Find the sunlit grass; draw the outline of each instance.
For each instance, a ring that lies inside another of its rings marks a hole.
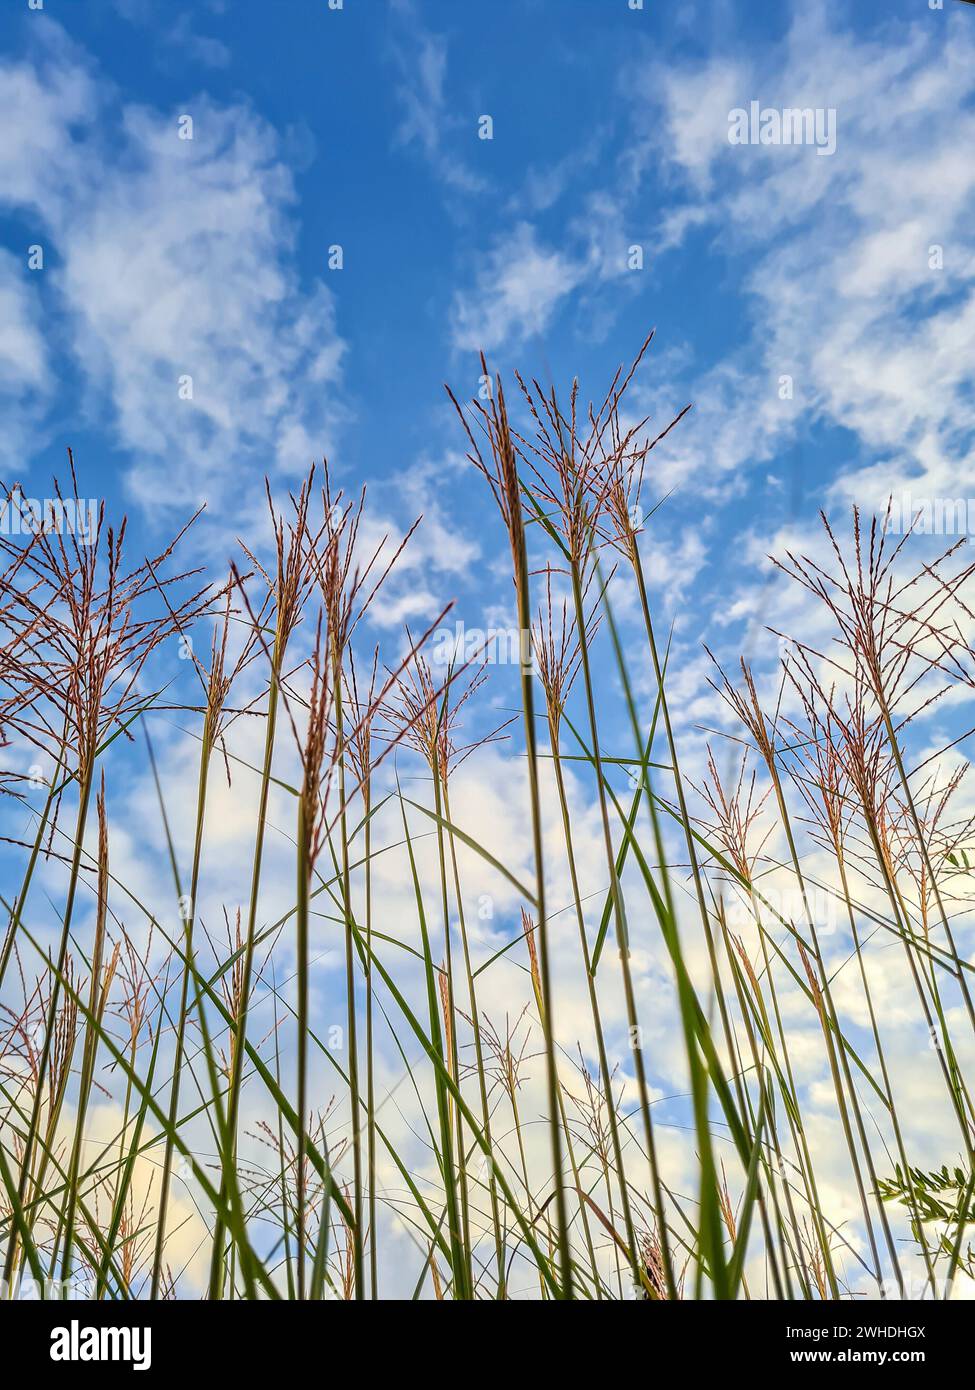
[[[496,378],[488,401],[460,406],[476,486],[495,501],[519,636],[518,710],[465,741],[461,725],[485,729],[482,653],[439,667],[428,654],[436,621],[382,653],[369,647],[364,628],[410,538],[363,553],[364,496],[351,503],[313,472],[288,504],[271,503],[273,560],[247,547],[223,586],[176,567],[177,544],[127,570],[124,535],[102,519],[90,546],[54,533],[3,539],[3,728],[14,753],[46,768],[46,781],[6,780],[30,831],[14,843],[21,877],[2,894],[7,923],[0,954],[0,1238],[9,1297],[25,1278],[95,1297],[557,1299],[941,1297],[972,1264],[975,1111],[964,1065],[975,1021],[963,933],[969,902],[971,820],[953,809],[961,779],[946,753],[912,764],[911,721],[974,682],[965,585],[972,571],[954,547],[933,561],[855,515],[851,544],[825,529],[829,564],[789,554],[779,564],[827,614],[832,634],[823,649],[793,635],[776,673],[714,669],[711,692],[732,723],[683,748],[646,569],[641,491],[663,432],[626,420],[622,399],[643,353],[594,407],[518,380],[517,415]],[[959,1146],[937,1166],[917,1159],[869,962],[879,944],[899,950]],[[145,903],[112,872],[112,779],[142,754],[142,725],[171,895]],[[460,765],[503,734],[530,872],[502,863],[455,811]],[[200,916],[213,856],[212,786],[227,776],[252,813],[252,842],[238,845],[240,892],[220,930]],[[855,1219],[836,1218],[796,1037],[814,1030]],[[183,804],[153,752],[148,721],[166,709],[198,742],[195,805]],[[471,862],[516,892],[519,906],[492,955],[472,927]],[[342,1026],[323,1027],[316,1007],[315,943],[325,931],[342,955]],[[583,881],[571,790],[584,787],[598,825],[599,892]],[[669,1168],[655,1077],[686,1091],[675,1099],[692,1177]],[[269,835],[291,855],[293,903],[267,920]],[[579,978],[557,968],[553,913],[573,923]],[[397,1069],[410,1125],[387,1125],[380,1076]],[[406,916],[391,916],[376,884],[392,853]],[[261,762],[243,764],[234,735],[245,723],[261,725]],[[187,1221],[193,1224],[203,1279],[172,1255]],[[90,1112],[105,1096],[119,1102],[117,1131],[94,1136]],[[157,676],[165,644],[182,643],[187,681]],[[654,1056],[662,1016],[671,1020],[681,1066]],[[55,932],[37,870],[60,867]],[[624,644],[613,599],[625,583],[637,595]],[[560,1021],[580,1000],[591,1029],[576,1042]],[[668,982],[647,1018],[646,958]],[[842,936],[843,960],[826,950],[822,901]],[[503,969],[504,1020],[484,1004]],[[271,824],[272,795],[289,806],[290,825]],[[534,1058],[545,1075],[541,1092],[528,1085]],[[258,988],[274,1022],[255,1021]]]

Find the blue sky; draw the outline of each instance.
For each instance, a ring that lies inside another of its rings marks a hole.
[[[694,3],[629,8],[625,0],[347,0],[339,12],[319,0],[177,6],[148,0],[46,0],[40,12],[17,0],[0,19],[0,99],[9,131],[0,154],[0,399],[4,414],[0,476],[44,497],[72,444],[84,492],[129,515],[133,548],[167,539],[202,501],[208,509],[189,540],[188,553],[222,575],[239,537],[266,538],[265,475],[281,497],[322,455],[350,493],[369,483],[368,536],[397,535],[422,511],[424,520],[362,636],[390,653],[454,599],[453,619],[476,629],[514,624],[503,534],[484,488],[469,466],[444,381],[463,399],[478,390],[480,347],[495,367],[598,396],[654,326],[657,338],[634,382],[631,407],[662,425],[689,401],[694,409],[654,455],[644,497],[647,508],[666,496],[642,540],[659,628],[676,623],[669,675],[688,758],[704,754],[705,730],[728,721],[708,684],[704,641],[728,663],[743,649],[771,671],[778,649],[765,624],[813,639],[824,618],[770,573],[766,556],[795,543],[816,554],[818,507],[837,517],[855,500],[870,512],[905,488],[915,497],[973,495],[971,351],[975,327],[975,11],[959,3]],[[807,145],[732,145],[729,113],[751,105],[835,111],[835,153]],[[472,717],[490,728],[517,699],[510,671],[497,669]],[[621,578],[612,595],[624,635],[639,619],[632,588]],[[28,269],[29,247],[43,247],[43,270]],[[493,139],[479,139],[481,117],[493,118]]]
[[[85,492],[129,513],[134,545],[167,537],[204,500],[208,509],[189,546],[221,573],[240,535],[260,540],[266,475],[280,494],[326,453],[341,486],[369,485],[371,534],[398,533],[422,511],[422,525],[365,635],[393,645],[456,599],[455,618],[474,628],[513,622],[502,535],[442,389],[448,380],[462,399],[478,390],[478,347],[494,366],[597,396],[654,326],[658,337],[633,385],[632,407],[662,424],[689,401],[695,407],[655,456],[644,502],[667,498],[642,542],[660,623],[677,622],[671,669],[677,717],[692,744],[722,715],[706,683],[705,641],[724,658],[776,656],[764,623],[813,631],[802,597],[770,576],[765,556],[793,542],[816,547],[816,509],[879,508],[891,492],[923,497],[972,494],[975,411],[969,364],[975,331],[975,11],[960,3],[681,3],[631,10],[625,0],[387,0],[202,3],[187,8],[148,0],[47,0],[39,12],[16,0],[0,19],[0,96],[8,133],[0,152],[1,476],[42,497],[72,444]],[[728,115],[751,104],[835,112],[835,153],[807,145],[732,145]],[[613,596],[623,628],[638,615],[622,580]],[[44,269],[29,269],[29,248],[41,246]],[[492,117],[493,139],[479,139],[481,117]],[[512,703],[501,672],[494,702]],[[193,140],[180,139],[181,118],[192,117]]]
[[[689,401],[695,408],[655,456],[644,502],[667,498],[643,540],[660,625],[676,620],[671,702],[692,770],[699,771],[706,727],[727,719],[707,683],[703,639],[726,660],[744,648],[764,660],[777,654],[765,622],[815,638],[822,617],[769,575],[765,555],[793,543],[817,554],[816,511],[881,507],[890,491],[919,498],[975,495],[972,347],[975,334],[975,6],[919,0],[669,0],[631,11],[626,0],[347,0],[338,12],[321,0],[46,0],[41,11],[7,0],[0,23],[0,409],[0,478],[42,498],[72,444],[85,492],[130,515],[133,549],[159,541],[206,501],[189,549],[223,574],[237,535],[261,537],[266,474],[280,495],[326,452],[337,481],[351,491],[369,483],[369,535],[401,531],[421,511],[425,520],[364,635],[398,647],[404,622],[418,629],[456,598],[456,618],[475,628],[514,621],[499,522],[470,467],[443,382],[465,398],[478,390],[478,347],[509,380],[512,369],[597,397],[654,327],[657,340],[634,382],[632,407],[663,425]],[[138,888],[167,874],[152,788],[142,768],[114,801],[113,857]],[[731,144],[728,114],[751,105],[834,111],[836,147]],[[458,821],[491,825],[499,858],[517,865],[528,841],[512,825],[503,754],[490,749],[480,782],[458,796]],[[239,852],[252,834],[244,795],[216,791],[211,833],[225,860],[212,876],[210,922],[240,897]],[[196,751],[159,727],[173,799],[193,785]],[[623,580],[613,594],[623,629],[639,615]],[[592,800],[576,787],[578,821],[599,838]],[[289,863],[271,883],[287,903],[294,874]],[[512,703],[502,671],[490,683],[496,705]],[[654,1082],[669,1088],[665,1029]],[[664,966],[650,962],[645,983],[651,1002]],[[43,248],[43,269],[29,269],[28,248]],[[319,1003],[327,1020],[334,1001],[326,980]],[[493,139],[478,138],[481,117],[493,118]]]
[[[198,501],[207,500],[206,549],[219,556],[258,514],[262,474],[288,481],[326,451],[341,481],[371,480],[378,510],[399,523],[424,509],[433,534],[389,623],[419,618],[445,595],[477,608],[506,601],[491,581],[497,534],[467,469],[441,383],[472,395],[482,346],[495,366],[597,391],[655,325],[658,341],[637,383],[637,403],[661,420],[689,400],[696,404],[650,482],[648,500],[675,489],[649,541],[660,600],[697,629],[756,612],[756,571],[774,536],[828,500],[853,495],[872,508],[902,478],[944,489],[970,452],[972,400],[955,352],[939,363],[934,344],[971,340],[972,240],[972,13],[952,0],[940,11],[924,3],[627,5],[626,0],[347,1],[339,12],[316,0],[177,6],[145,0],[48,0],[40,13],[23,2],[4,7],[1,79],[11,134],[0,192],[0,285],[8,309],[0,382],[7,421],[4,474],[38,491],[73,443],[88,488],[130,510],[135,524],[161,533]],[[751,102],[836,109],[837,149],[730,146],[727,112]],[[44,272],[26,271],[26,246],[44,246]],[[182,374],[194,376],[193,403],[176,398]],[[194,141],[177,139],[183,114],[194,117]],[[944,269],[928,268],[932,244],[944,246]],[[643,270],[626,268],[632,245],[643,248]],[[483,114],[493,117],[493,140],[477,138]],[[345,265],[329,270],[329,247],[340,244]],[[778,399],[783,375],[793,376],[793,400]]]

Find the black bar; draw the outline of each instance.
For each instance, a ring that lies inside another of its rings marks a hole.
[[[398,1373],[434,1351],[416,1340],[417,1318],[428,1335],[456,1316],[442,1307],[379,1304],[347,1305],[331,1300],[312,1306],[288,1303],[10,1301],[0,1304],[0,1330],[22,1364],[49,1369],[53,1377],[180,1375],[245,1370],[251,1382],[261,1374],[334,1369],[345,1353],[338,1339],[350,1331],[356,1337],[369,1327],[383,1334],[368,1345]],[[956,1364],[969,1339],[971,1307],[963,1302],[874,1302],[776,1303],[753,1300],[734,1304],[633,1302],[623,1305],[593,1305],[580,1315],[613,1322],[623,1336],[640,1339],[617,1344],[629,1363],[647,1356],[646,1371],[663,1356],[678,1359],[692,1375],[705,1370],[745,1376],[755,1370],[779,1372],[871,1366],[924,1373]],[[531,1304],[528,1313],[534,1334],[544,1337],[546,1352],[575,1363],[585,1331],[578,1323],[561,1324],[559,1309]],[[131,1360],[52,1360],[55,1350],[79,1357],[85,1352],[130,1354]],[[405,1314],[414,1322],[404,1341],[400,1320]],[[521,1354],[513,1341],[509,1346],[514,1370]],[[139,1356],[150,1365],[138,1372],[133,1362]],[[474,1316],[491,1319],[495,1315],[482,1308]]]

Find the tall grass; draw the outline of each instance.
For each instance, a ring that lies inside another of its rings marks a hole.
[[[437,658],[429,640],[446,613],[381,652],[364,635],[414,535],[365,544],[366,494],[350,501],[314,472],[284,505],[269,495],[271,558],[249,545],[220,586],[176,564],[183,532],[156,557],[127,568],[125,524],[81,540],[53,532],[0,538],[7,863],[0,973],[0,1235],[6,1296],[129,1298],[741,1299],[941,1298],[975,1269],[966,1233],[975,1215],[972,962],[966,956],[973,851],[957,737],[932,752],[930,731],[975,682],[969,564],[956,546],[939,555],[855,512],[849,542],[825,518],[821,544],[775,561],[811,606],[803,634],[783,634],[779,667],[721,666],[694,693],[702,716],[687,720],[654,604],[653,516],[640,499],[664,431],[629,416],[624,398],[650,342],[594,405],[520,379],[510,402],[498,377],[486,402],[456,404],[469,450],[472,483],[496,503],[497,544],[510,568],[516,664],[489,683],[486,651]],[[498,779],[505,824],[484,823],[474,799],[481,768]],[[126,825],[134,777],[156,804],[146,824]],[[228,840],[218,819],[227,789],[247,831]],[[919,1085],[937,1085],[928,1127],[911,1110]],[[132,847],[151,867],[131,883]],[[903,1046],[907,1033],[931,1044],[915,1056]],[[177,760],[195,746],[192,774]]]

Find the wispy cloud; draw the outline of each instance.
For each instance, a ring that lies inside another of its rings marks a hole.
[[[522,221],[508,234],[499,238],[484,259],[473,287],[457,291],[452,304],[450,332],[453,345],[457,349],[491,351],[503,343],[520,340],[544,331],[557,307],[580,283],[584,271],[581,264],[559,250],[542,245],[533,226]]]
[[[473,194],[484,190],[488,183],[457,152],[451,137],[465,124],[462,115],[449,104],[446,90],[448,55],[447,38],[424,27],[412,0],[391,0],[392,36],[388,52],[399,76],[394,90],[404,115],[394,137],[399,145],[418,147],[438,179],[453,193]],[[470,112],[467,119],[467,128],[473,140],[476,112]]]
[[[676,195],[662,224],[662,248],[679,244],[692,229],[711,236],[711,251],[748,266],[740,282],[749,308],[751,340],[717,371],[737,371],[745,354],[753,365],[735,395],[735,413],[752,421],[739,463],[764,462],[783,435],[783,412],[775,405],[782,377],[791,379],[796,419],[823,420],[852,432],[862,453],[882,456],[886,482],[909,476],[936,490],[961,472],[975,482],[970,450],[975,410],[963,360],[975,333],[975,168],[967,154],[975,137],[975,50],[969,25],[923,22],[898,28],[899,43],[855,35],[831,23],[825,5],[798,8],[792,28],[781,46],[731,60],[723,55],[696,66],[670,66],[665,78],[652,64],[643,68],[637,84],[665,118],[653,139],[659,161],[683,180],[685,196]],[[820,159],[810,147],[729,144],[728,110],[753,102],[766,106],[836,108],[836,155]],[[847,472],[846,492],[878,481],[869,464],[861,473]],[[729,459],[718,449],[712,466],[721,471]],[[881,490],[860,500],[878,505]]]
[[[0,64],[0,90],[10,135],[0,156],[0,202],[38,227],[35,240],[45,243],[50,304],[71,347],[70,368],[82,373],[90,417],[113,428],[117,445],[135,455],[129,485],[141,502],[160,509],[208,498],[219,508],[233,508],[249,472],[302,470],[327,448],[342,410],[338,387],[344,345],[337,330],[332,295],[321,281],[304,287],[294,270],[293,186],[273,129],[247,105],[222,106],[201,95],[170,111],[128,104],[112,122],[105,119],[113,94],[56,25],[46,23],[43,40],[29,58]]]

